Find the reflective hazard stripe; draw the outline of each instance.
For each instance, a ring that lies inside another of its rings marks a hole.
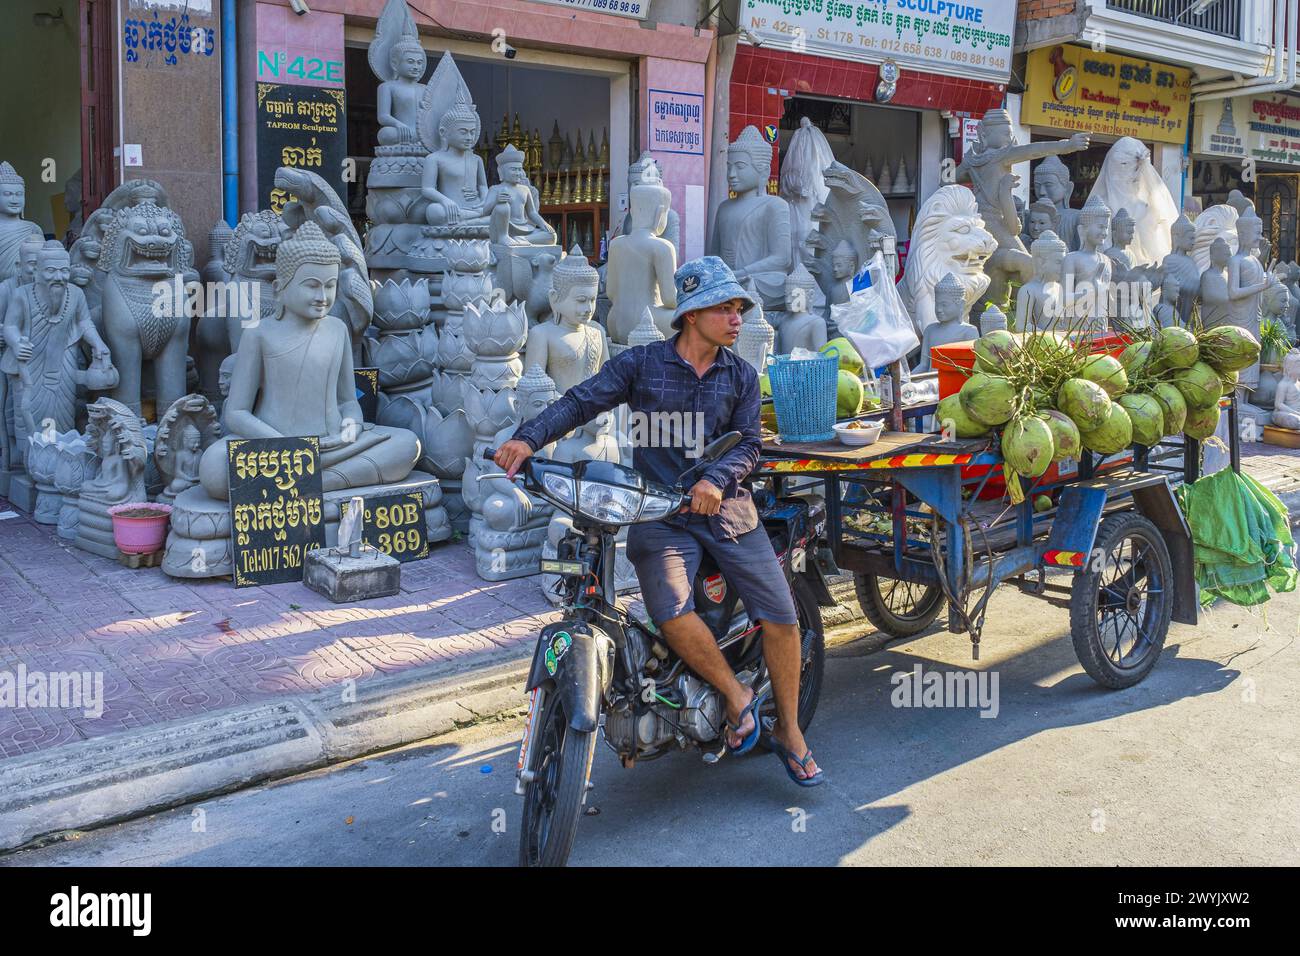
[[[799,460],[764,461],[759,466],[763,471],[777,472],[854,470],[942,466],[968,464],[974,456],[970,454],[939,454],[929,453],[901,455],[865,462],[826,461],[805,459]]]
[[[1084,563],[1085,553],[1061,550],[1046,550],[1042,556],[1045,563],[1061,566],[1074,567],[1082,567]]]

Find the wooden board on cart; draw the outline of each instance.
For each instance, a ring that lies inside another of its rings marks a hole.
[[[991,446],[989,438],[944,441],[937,435],[912,432],[882,432],[877,441],[867,446],[850,447],[833,440],[825,442],[775,442],[764,439],[762,452],[765,462],[760,466],[766,470],[786,470],[792,465],[807,463],[806,470],[816,470],[817,464],[825,464],[832,468],[919,467],[964,464]]]

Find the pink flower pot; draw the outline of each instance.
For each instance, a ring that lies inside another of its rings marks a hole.
[[[151,554],[162,549],[167,535],[171,506],[159,503],[143,502],[128,502],[109,508],[109,514],[112,519],[115,544],[121,552],[128,554]]]

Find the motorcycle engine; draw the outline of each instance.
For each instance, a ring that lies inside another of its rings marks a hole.
[[[673,742],[680,734],[700,743],[711,742],[720,736],[725,722],[723,700],[714,688],[698,678],[684,673],[668,685],[659,687],[658,694],[682,706],[677,707],[658,701],[638,715],[629,701],[621,708],[607,711],[604,728],[606,739],[618,753],[627,754],[659,749]]]

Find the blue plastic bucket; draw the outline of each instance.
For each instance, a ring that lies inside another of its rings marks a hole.
[[[778,433],[785,442],[814,442],[834,440],[833,426],[836,416],[839,359],[838,350],[832,347],[828,356],[814,359],[793,360],[787,355],[772,356],[767,369],[777,421]]]

